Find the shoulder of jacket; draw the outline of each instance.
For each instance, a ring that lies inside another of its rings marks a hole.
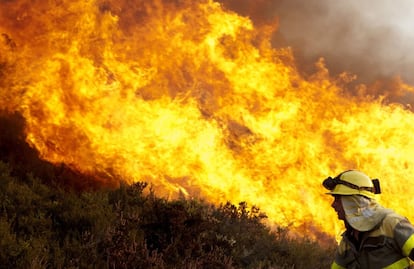
[[[407,219],[406,218],[392,211],[393,212],[388,213],[385,217],[382,222],[383,225],[388,225],[393,226],[397,225],[400,221]]]
[[[380,232],[379,233],[392,237],[395,228],[398,223],[399,223],[406,218],[392,211],[385,216],[380,225],[377,229],[372,232],[376,233]]]

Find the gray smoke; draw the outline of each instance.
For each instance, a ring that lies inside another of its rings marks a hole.
[[[398,76],[404,80],[414,86],[414,73],[410,70],[414,69],[414,54],[412,50],[414,46],[414,0],[408,0],[311,0],[220,0],[225,6],[243,15],[249,16],[257,25],[274,18],[279,18],[279,29],[274,38],[273,43],[275,47],[283,47],[290,46],[304,71],[311,72],[315,62],[321,57],[323,57],[332,76],[345,71],[357,75],[359,82],[368,83],[375,80]]]
[[[288,0],[286,1],[276,1],[273,8],[275,16],[279,17],[280,28],[275,40],[275,46],[287,45],[292,47],[300,59],[309,64],[316,61],[320,57],[325,58],[329,70],[333,73],[338,73],[346,71],[356,74],[362,82],[370,82],[379,78],[399,76],[406,82],[414,85],[414,55],[413,51],[414,45],[414,0],[399,0],[395,1],[387,0],[349,0],[345,1],[325,0]]]

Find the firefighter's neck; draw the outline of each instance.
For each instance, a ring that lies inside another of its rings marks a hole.
[[[355,229],[350,226],[348,222],[345,221],[345,226],[347,230],[349,235],[353,237],[354,240],[359,241],[360,241],[362,234],[362,232]]]

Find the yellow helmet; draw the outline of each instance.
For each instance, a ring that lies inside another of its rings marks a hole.
[[[362,195],[368,198],[374,198],[376,194],[380,193],[379,180],[377,179],[372,180],[365,174],[359,171],[355,170],[349,170],[341,173],[334,178],[329,177],[323,181],[323,186],[331,191],[326,194],[337,195]]]

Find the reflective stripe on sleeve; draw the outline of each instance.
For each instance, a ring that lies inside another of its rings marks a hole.
[[[384,269],[404,269],[409,267],[410,265],[409,259],[407,258],[403,258],[398,261],[388,266],[383,268]]]
[[[335,262],[333,262],[331,266],[331,269],[346,269],[346,268],[339,265]]]
[[[414,234],[412,234],[404,244],[402,248],[403,253],[405,256],[409,256],[411,252],[414,247]]]

